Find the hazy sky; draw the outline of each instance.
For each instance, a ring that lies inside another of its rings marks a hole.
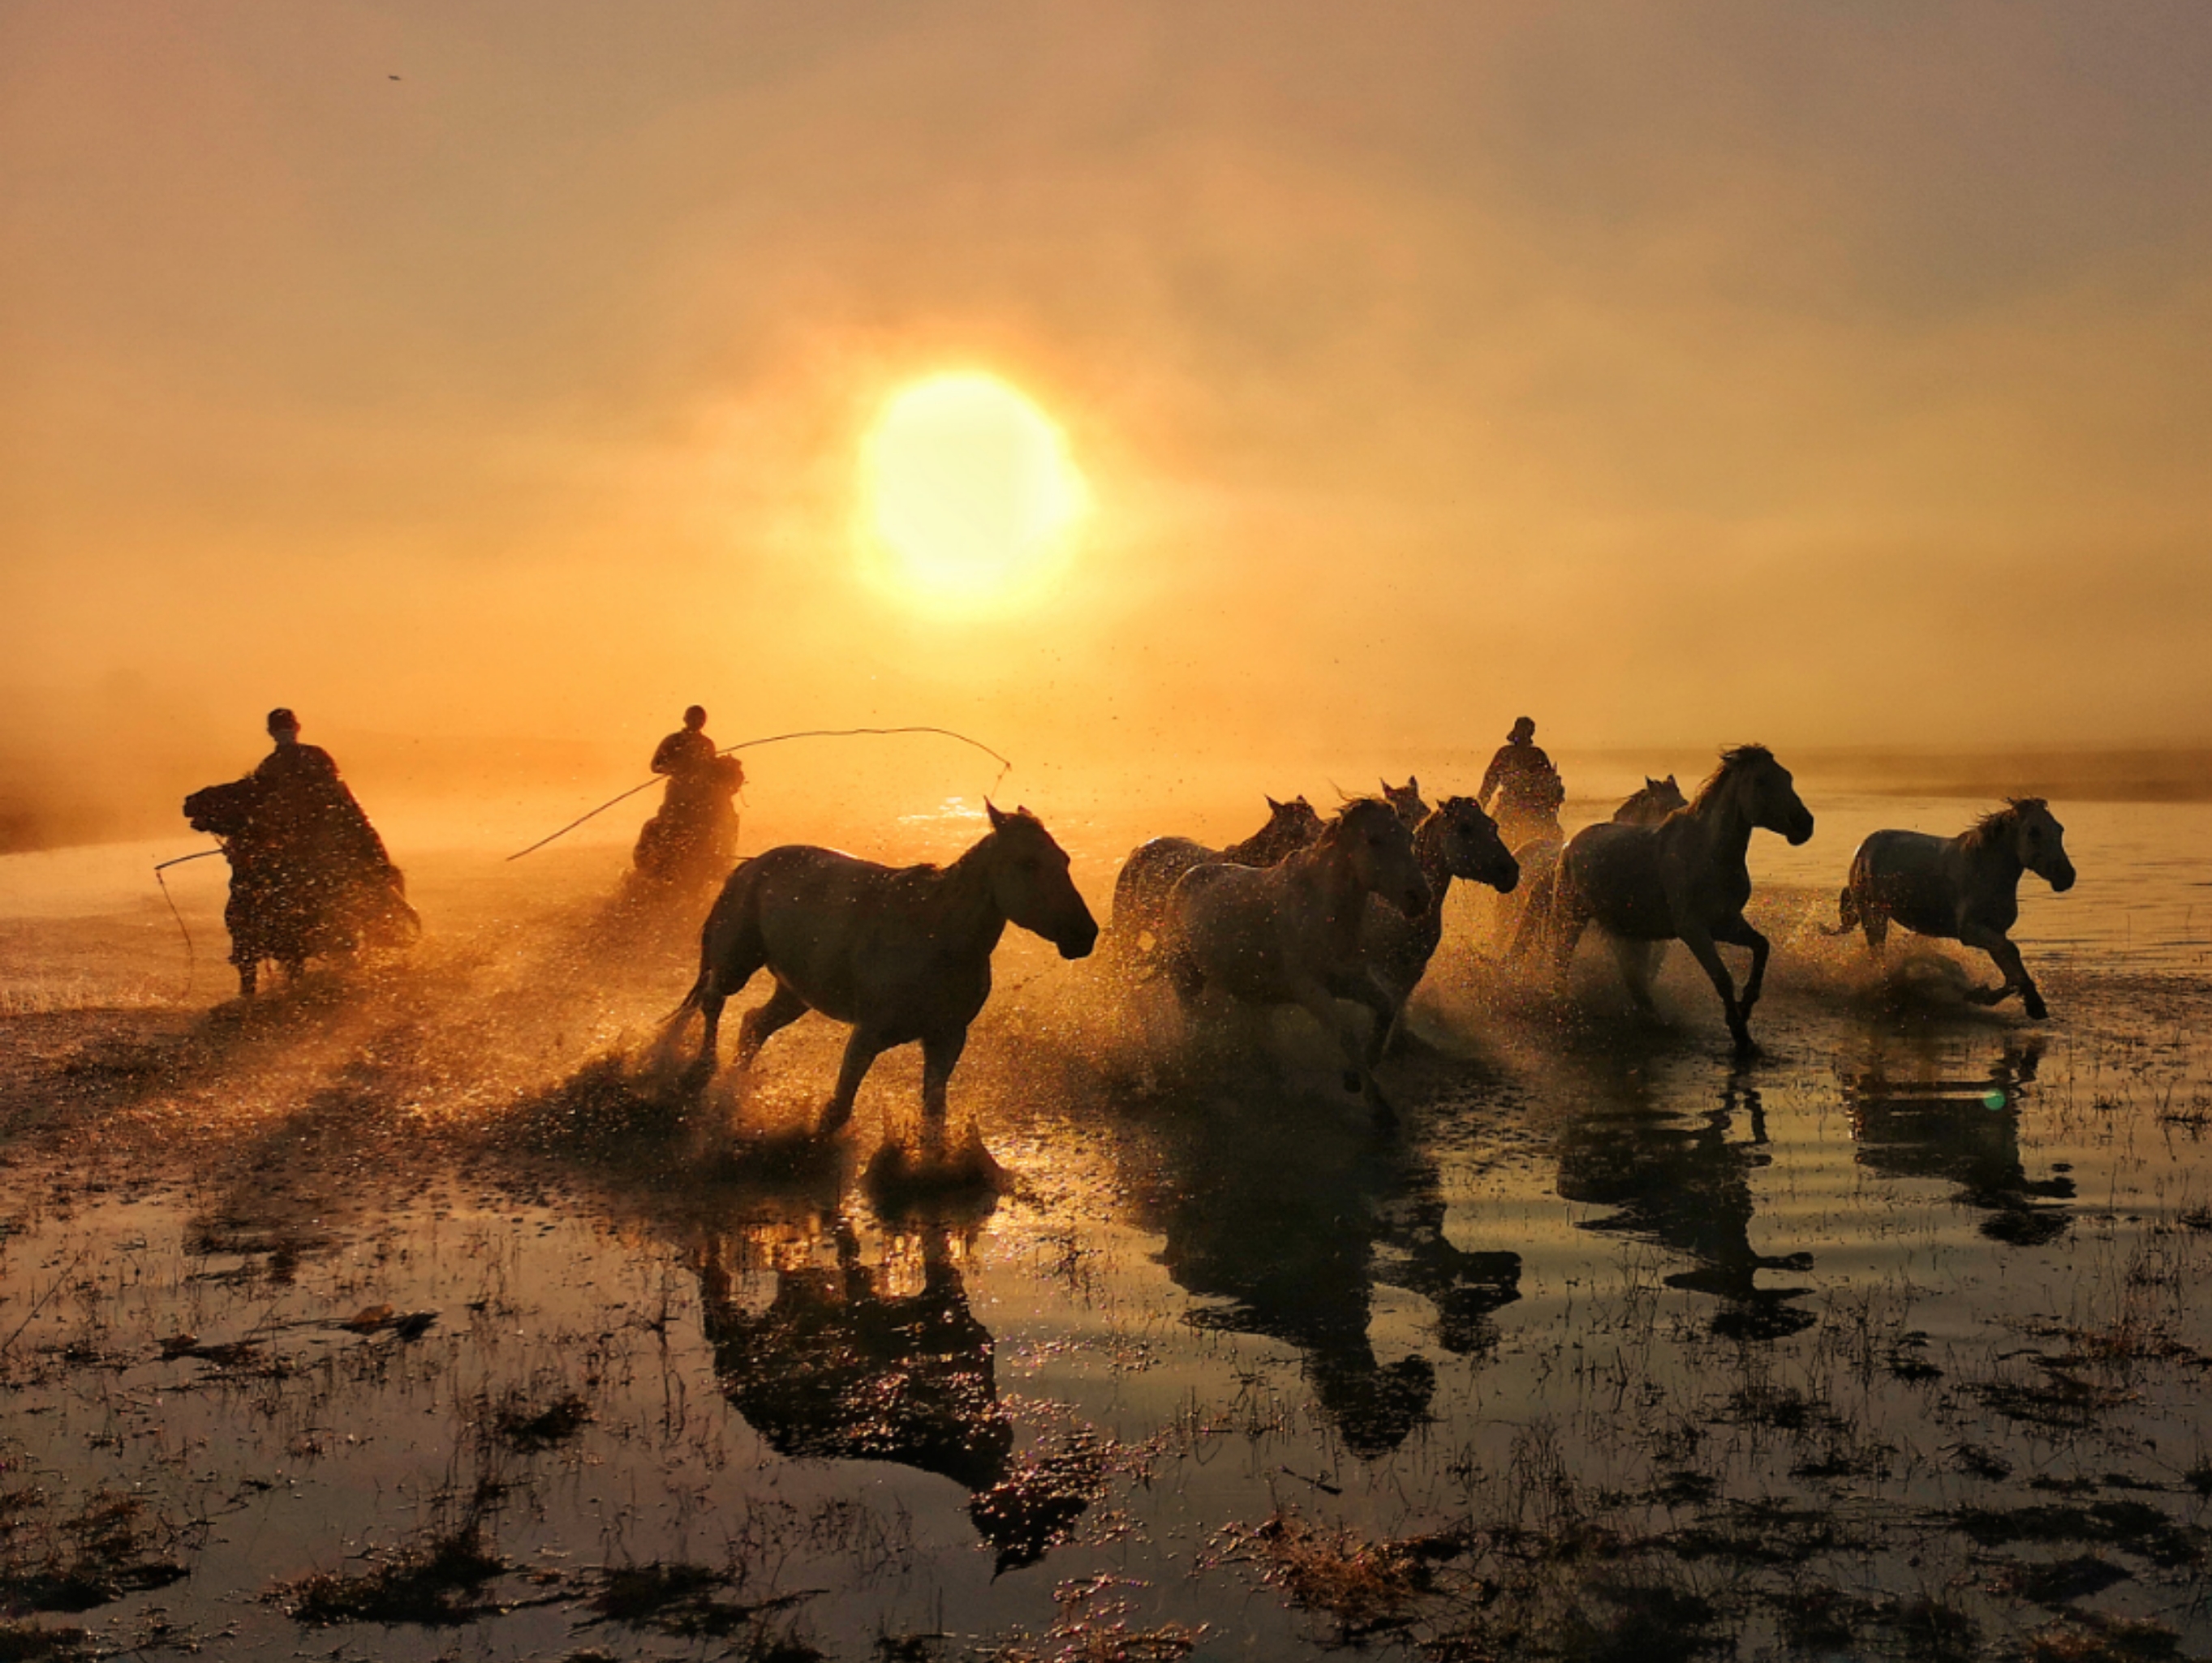
[[[2203,5],[1228,3],[519,3],[19,0],[0,11],[0,640],[10,719],[64,731],[103,694],[255,753],[260,711],[285,701],[333,728],[643,738],[699,697],[726,733],[862,721],[951,721],[1035,752],[1490,745],[1524,708],[1557,743],[2212,738],[2212,7]],[[1097,506],[1064,587],[1018,616],[967,622],[910,615],[859,580],[852,551],[855,458],[869,415],[903,381],[949,367],[995,371],[1064,423]]]

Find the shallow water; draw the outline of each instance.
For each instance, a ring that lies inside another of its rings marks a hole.
[[[174,886],[199,958],[191,975],[163,901],[129,879],[170,846],[0,860],[9,1047],[0,1090],[12,1198],[0,1223],[0,1386],[7,1407],[0,1542],[17,1618],[127,1645],[196,1637],[234,1655],[684,1655],[784,1641],[834,1656],[1311,1656],[1346,1643],[1475,1656],[1735,1645],[1741,1655],[1996,1654],[2026,1643],[2212,1642],[2202,1593],[2212,1455],[2201,1410],[2212,1331],[2200,1297],[2212,1215],[2201,807],[2062,806],[2081,883],[2064,897],[2026,883],[2020,939],[2055,1013],[2041,1025],[1959,997],[1989,969],[1951,951],[1897,952],[1887,974],[1818,933],[1856,837],[1881,824],[1955,831],[1976,804],[1831,796],[1804,850],[1755,841],[1756,913],[1778,943],[1754,1063],[1729,1058],[1715,1000],[1677,951],[1660,980],[1661,1022],[1630,1017],[1596,946],[1564,990],[1519,985],[1481,956],[1482,901],[1462,895],[1389,1083],[1406,1124],[1382,1135],[1338,1089],[1330,1047],[1301,1017],[1185,1025],[1149,990],[1123,1002],[1095,969],[1010,934],[994,999],[953,1088],[1012,1183],[932,1192],[871,1180],[856,1163],[908,1119],[919,1067],[889,1056],[865,1090],[848,1161],[811,1163],[777,1140],[827,1089],[839,1035],[811,1019],[776,1040],[752,1080],[673,1102],[632,1065],[690,979],[689,920],[618,928],[597,910],[614,856],[587,847],[517,867],[471,854],[410,863],[429,936],[411,965],[309,978],[246,1022],[222,1011],[219,862]],[[409,1605],[317,1605],[304,1578],[361,1593],[380,1568],[465,1539],[477,1569]],[[1048,816],[1102,913],[1127,816]],[[972,836],[971,804],[918,806],[904,834],[933,855]],[[1183,828],[1224,840],[1250,828],[1220,815]]]

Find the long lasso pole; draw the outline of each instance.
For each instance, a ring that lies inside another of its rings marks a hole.
[[[994,790],[1014,764],[991,747],[956,731],[933,725],[905,725],[891,727],[863,727],[838,730],[802,730],[752,739],[720,749],[717,756],[794,739],[913,734],[933,734],[950,737],[987,754],[1002,765],[990,788]],[[649,779],[626,790],[539,841],[506,858],[509,861],[516,860],[546,846],[632,796],[659,782]]]
[[[155,863],[154,871],[159,887],[183,938],[187,956],[187,980],[179,998],[189,998],[196,976],[196,949],[187,926],[161,873],[168,867],[224,853],[224,850],[219,847]]]

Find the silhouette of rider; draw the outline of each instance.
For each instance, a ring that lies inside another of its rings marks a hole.
[[[1482,780],[1477,800],[1487,810],[1495,794],[1497,800],[1495,816],[1502,827],[1528,828],[1553,826],[1565,794],[1559,773],[1546,752],[1534,743],[1535,723],[1526,715],[1516,719],[1505,744],[1495,753]]]
[[[684,710],[683,728],[662,738],[650,762],[652,773],[667,779],[661,807],[641,834],[633,859],[641,869],[667,877],[696,863],[712,867],[734,851],[737,828],[732,798],[744,782],[743,768],[737,758],[722,756],[705,731],[708,712],[695,704]]]
[[[254,769],[252,777],[271,789],[272,827],[299,883],[315,888],[334,889],[369,876],[380,877],[392,867],[386,849],[325,749],[300,742],[301,722],[290,708],[280,707],[269,713],[266,725],[275,748]]]

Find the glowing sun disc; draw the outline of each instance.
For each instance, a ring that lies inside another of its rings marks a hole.
[[[948,602],[1001,598],[1034,576],[1065,543],[1066,532],[1087,504],[1085,483],[1069,458],[1063,433],[1033,401],[1001,379],[982,373],[950,373],[903,388],[886,404],[868,438],[864,456],[868,525],[911,592]]]

